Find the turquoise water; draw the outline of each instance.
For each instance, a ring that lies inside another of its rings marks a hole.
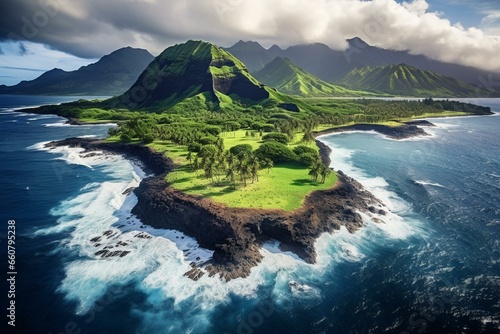
[[[500,116],[474,117],[432,120],[438,126],[427,130],[433,136],[405,141],[394,141],[372,133],[350,133],[321,137],[332,149],[332,166],[359,180],[385,204],[390,212],[379,224],[366,215],[366,227],[352,235],[344,230],[319,238],[316,244],[318,264],[307,265],[291,254],[278,252],[275,243],[267,244],[262,251],[265,257],[263,263],[252,270],[250,277],[225,283],[205,276],[196,283],[182,276],[196,257],[209,258],[212,252],[198,248],[196,242],[176,232],[145,227],[130,214],[136,197],[123,195],[123,191],[147,176],[138,166],[118,156],[97,156],[85,158],[75,149],[43,150],[41,143],[73,136],[104,136],[110,126],[67,126],[60,117],[12,113],[12,107],[58,102],[32,97],[15,100],[0,96],[0,184],[3,222],[15,218],[17,231],[17,333],[61,333],[71,329],[86,333],[402,333],[497,333],[499,328],[500,296],[499,242],[500,222]],[[101,258],[94,253],[107,246],[131,252],[122,258]],[[112,236],[97,247],[90,239],[112,230]],[[500,99],[486,99],[473,102],[489,105],[500,113]],[[6,224],[1,224],[0,245],[6,245]],[[142,232],[151,235],[150,239],[135,237]]]

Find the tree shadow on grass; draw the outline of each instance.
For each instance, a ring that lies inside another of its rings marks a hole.
[[[204,194],[209,197],[215,197],[220,196],[231,193],[237,190],[238,189],[233,188],[232,186],[228,186],[223,189],[221,189],[218,191],[217,192],[215,191]]]
[[[193,177],[186,177],[177,179],[173,180],[170,180],[169,183],[174,184],[187,182],[193,179],[191,178]]]
[[[209,187],[206,185],[196,185],[191,187],[185,188],[181,191],[187,192],[192,191],[198,191],[205,190]]]
[[[318,183],[313,181],[309,179],[296,179],[292,181],[291,185],[298,186],[318,186]]]

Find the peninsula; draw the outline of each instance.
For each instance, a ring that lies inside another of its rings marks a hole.
[[[80,101],[54,106],[47,106],[27,110],[34,113],[55,114],[69,118],[76,122],[116,122],[120,126],[110,129],[107,140],[73,138],[48,144],[85,148],[86,152],[103,151],[140,159],[155,175],[145,179],[134,192],[139,200],[133,212],[147,225],[178,230],[196,239],[200,246],[214,251],[213,259],[185,273],[194,280],[202,276],[219,274],[226,280],[247,276],[262,257],[259,250],[262,243],[272,239],[280,242],[282,250],[291,251],[309,263],[315,263],[314,241],[323,233],[329,233],[344,226],[352,233],[364,224],[360,212],[382,222],[386,212],[384,206],[357,182],[340,171],[331,171],[330,149],[314,138],[320,134],[356,129],[374,130],[396,139],[425,134],[421,126],[431,125],[421,121],[414,123],[413,118],[465,115],[487,115],[492,113],[488,108],[448,100],[437,101],[430,98],[419,101],[388,101],[371,99],[343,100],[315,97],[290,96],[261,83],[250,74],[243,63],[228,52],[212,44],[199,41],[190,41],[167,49],[151,63],[126,93],[104,101]],[[127,255],[110,252],[96,248],[95,257]]]

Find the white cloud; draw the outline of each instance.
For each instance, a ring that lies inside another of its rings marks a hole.
[[[76,1],[58,0],[60,12],[35,36],[36,41],[50,45],[59,50],[86,57],[102,55],[127,45],[146,48],[156,55],[168,46],[189,39],[204,39],[227,47],[241,39],[258,41],[267,46],[275,43],[283,47],[300,43],[322,42],[338,50],[348,46],[344,39],[359,36],[370,44],[385,48],[410,51],[415,54],[423,54],[435,59],[467,65],[493,71],[500,72],[500,38],[491,22],[496,22],[498,12],[490,13],[484,20],[484,26],[466,29],[460,25],[443,18],[441,13],[429,11],[429,4],[424,0],[416,0],[399,3],[394,0],[230,0],[129,0],[125,1],[97,0]],[[8,0],[15,4],[38,3],[25,0]],[[17,27],[13,26],[6,31]]]

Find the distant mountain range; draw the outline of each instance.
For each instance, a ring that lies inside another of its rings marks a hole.
[[[53,95],[87,95],[110,96],[121,94],[128,89],[132,85],[147,66],[154,58],[147,50],[125,47],[101,58],[98,62],[82,67],[77,70],[68,72],[57,68],[46,72],[34,80],[28,81],[23,81],[16,85],[12,86],[0,86],[0,94]]]
[[[487,96],[491,93],[480,88],[451,77],[447,77],[432,71],[424,71],[405,64],[384,66],[368,67],[353,70],[344,76],[341,80],[344,86],[354,89],[363,89],[378,93],[382,93],[403,96],[418,96],[423,97],[427,96],[456,97]]]
[[[253,72],[260,70],[267,64],[277,57],[288,58],[295,64],[315,76],[330,83],[341,83],[343,78],[354,69],[358,68],[395,65],[404,63],[422,70],[432,71],[448,77],[452,77],[470,84],[485,86],[492,74],[500,78],[500,74],[456,64],[442,62],[430,59],[422,55],[413,55],[406,51],[394,51],[371,46],[358,38],[348,39],[349,47],[346,51],[336,51],[321,43],[292,46],[284,50],[275,45],[268,49],[263,48],[259,43],[241,41],[226,49],[245,63],[249,70]]]
[[[300,103],[294,98],[290,98],[282,94],[305,96],[358,96],[383,95],[453,97],[498,97],[500,93],[483,88],[493,75],[500,75],[465,66],[440,62],[422,56],[412,55],[405,51],[393,51],[370,46],[359,38],[348,39],[349,47],[346,51],[335,51],[321,43],[292,46],[284,50],[275,45],[266,50],[259,43],[240,41],[230,48],[220,48],[210,43],[199,41],[191,41],[170,47],[155,58],[146,50],[128,47],[120,49],[102,58],[97,62],[70,72],[54,68],[32,81],[23,81],[14,86],[0,85],[0,94],[57,95],[88,95],[117,96],[113,101],[114,105],[133,109],[150,108],[154,109],[169,108],[181,102],[189,104],[191,109],[202,108],[211,110],[221,105],[242,107],[271,98],[272,103],[287,102]]]
[[[344,87],[326,82],[316,77],[295,65],[290,59],[286,58],[277,57],[260,70],[254,73],[255,78],[261,82],[267,85],[275,88],[279,91],[286,94],[306,96],[365,96],[370,95],[370,93],[348,89]]]

